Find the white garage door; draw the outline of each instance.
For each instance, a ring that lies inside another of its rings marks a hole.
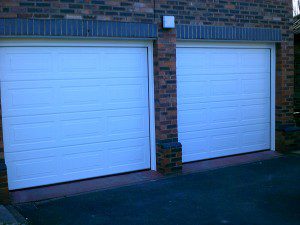
[[[178,96],[178,118],[179,140],[183,146],[183,161],[186,162],[204,159],[248,152],[267,149],[270,149],[270,49],[266,48],[252,47],[248,48],[226,47],[215,46],[205,47],[181,47],[177,48],[177,74]]]
[[[4,133],[5,157],[8,169],[9,189],[16,189],[49,184],[137,170],[149,168],[150,164],[148,85],[147,47],[95,47],[62,47],[53,47],[1,47],[0,52],[1,95]]]

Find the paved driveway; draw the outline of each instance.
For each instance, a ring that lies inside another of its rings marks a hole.
[[[147,225],[182,225],[187,224],[191,225],[206,224],[214,225],[221,224],[240,224],[244,225],[267,224],[273,225],[300,224],[300,155],[290,155],[284,157],[243,165],[224,168],[206,172],[174,177],[142,184],[125,187],[54,200],[20,205],[18,207],[19,211],[34,224],[82,224],[86,224]]]

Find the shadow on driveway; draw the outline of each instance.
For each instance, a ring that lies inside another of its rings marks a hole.
[[[206,224],[212,225],[223,224],[239,224],[243,225],[268,224],[273,225],[300,224],[300,155],[289,155],[282,157],[249,164],[229,167],[206,172],[184,175],[131,186],[79,195],[60,199],[18,205],[17,209],[34,224],[72,224],[129,225],[183,225],[187,224],[191,225]]]

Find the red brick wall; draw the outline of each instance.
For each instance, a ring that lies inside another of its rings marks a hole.
[[[159,172],[166,174],[180,171],[182,167],[182,146],[177,144],[178,140],[177,119],[177,106],[176,71],[176,29],[163,30],[159,18],[158,20],[158,38],[154,43],[154,68],[155,98],[156,142],[158,143],[157,148],[157,167]],[[163,145],[170,142],[174,146]]]
[[[293,33],[291,29],[292,21],[292,1],[282,0],[240,0],[236,1],[228,0],[219,0],[213,1],[209,0],[205,1],[192,0],[190,1],[160,1],[159,8],[160,14],[171,14],[176,16],[176,21],[178,24],[205,25],[219,25],[247,27],[281,28],[283,40],[277,54],[280,59],[276,62],[281,66],[278,66],[277,81],[277,101],[276,120],[277,124],[294,124],[293,113],[293,98],[294,86],[293,71],[294,67],[293,58]]]
[[[210,25],[219,25],[249,27],[280,28],[283,36],[282,43],[277,46],[276,97],[276,121],[278,125],[294,124],[293,111],[294,81],[293,68],[294,70],[293,34],[291,30],[292,18],[292,0],[183,0],[177,1],[171,0],[60,0],[0,0],[0,18],[41,18],[92,19],[109,21],[140,22],[157,23],[159,28],[158,38],[154,43],[155,98],[156,136],[157,143],[176,143],[178,138],[177,133],[176,65],[176,41],[175,30],[161,30],[161,15],[175,15],[177,24]],[[177,152],[180,144],[175,147],[158,147],[158,154],[163,165],[175,166],[176,170],[180,167],[181,154]],[[282,140],[277,146],[284,146]],[[171,159],[163,160],[165,156]],[[168,148],[168,152],[161,152]],[[276,133],[281,137],[281,133]]]
[[[293,21],[292,16],[292,1],[282,0],[240,0],[236,1],[228,0],[218,0],[212,1],[208,0],[204,1],[193,0],[191,1],[158,1],[161,3],[156,5],[155,12],[159,12],[159,15],[155,15],[158,19],[163,15],[175,15],[177,24],[200,25],[230,26],[249,27],[276,28],[280,28],[282,33],[283,40],[277,47],[276,58],[277,56],[276,65],[276,126],[285,125],[294,125],[295,121],[293,113],[294,111],[294,54],[292,25]],[[285,151],[290,146],[282,143],[283,138],[276,138],[276,146],[279,151]],[[284,138],[286,135],[279,130],[276,137],[283,135]],[[297,139],[293,139],[295,143]],[[293,141],[290,138],[289,142]]]
[[[292,18],[292,1],[284,0],[239,0],[235,1],[229,0],[193,0],[189,1],[161,0],[141,0],[137,1],[129,0],[125,1],[119,0],[16,0],[2,0],[0,3],[0,18],[7,18],[89,18],[101,20],[126,21],[135,22],[153,22],[160,23],[162,15],[175,15],[177,24],[182,24],[226,25],[231,26],[281,28],[283,38],[282,47],[278,49],[281,61],[276,61],[281,65],[278,69],[277,78],[278,85],[277,94],[277,105],[276,120],[278,124],[294,124],[293,113],[293,70],[294,66],[293,59],[293,34],[291,30]],[[169,46],[170,52],[174,51]],[[157,67],[156,72],[160,70]]]
[[[295,112],[300,112],[300,34],[296,34],[295,37],[294,43],[295,45],[295,77],[295,96],[294,100],[295,108]],[[296,122],[299,127],[300,125],[300,114],[297,114],[296,118]]]
[[[109,20],[117,21],[138,22],[152,22],[154,17],[154,2],[151,0],[120,1],[116,0],[0,0],[0,12],[2,18],[55,18],[86,19]]]
[[[158,138],[159,136],[159,141],[177,142],[178,138],[177,131],[177,106],[176,83],[176,30],[174,29],[164,31],[159,25],[158,39],[154,43],[154,73],[156,108],[155,113],[156,121],[157,121],[156,128],[156,132]]]

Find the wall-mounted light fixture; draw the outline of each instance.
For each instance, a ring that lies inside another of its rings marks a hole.
[[[163,28],[168,29],[176,28],[175,27],[175,17],[173,16],[163,16]]]

